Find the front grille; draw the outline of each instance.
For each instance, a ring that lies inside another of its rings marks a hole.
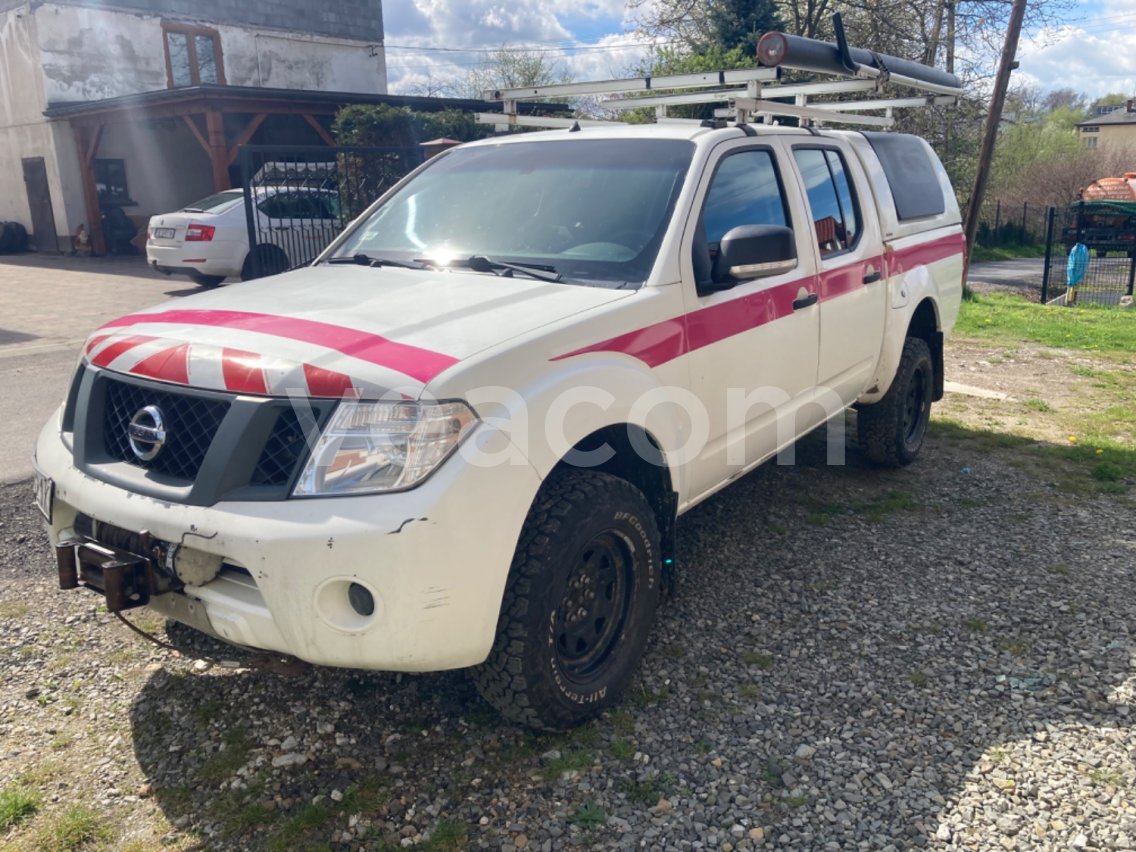
[[[107,454],[114,459],[190,482],[195,479],[216,433],[229,408],[228,402],[145,387],[115,380],[107,380],[105,393],[104,446]],[[166,444],[153,460],[140,461],[130,447],[127,428],[136,413],[147,405],[157,406],[163,413],[167,434]]]
[[[294,409],[289,408],[281,411],[276,420],[271,434],[260,455],[250,483],[257,485],[283,486],[288,484],[295,469],[306,449],[304,432]]]

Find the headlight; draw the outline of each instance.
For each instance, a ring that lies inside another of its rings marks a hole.
[[[342,401],[321,434],[293,492],[294,496],[348,495],[407,489],[422,481],[449,456],[478,421],[476,415],[463,403],[372,402]]]

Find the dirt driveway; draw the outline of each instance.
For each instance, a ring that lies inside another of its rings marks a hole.
[[[462,673],[402,676],[317,669],[235,651],[143,617],[134,619],[185,651],[180,655],[140,641],[83,593],[55,591],[46,547],[23,486],[0,489],[0,646],[4,659],[0,704],[0,810],[23,795],[25,816],[0,835],[13,848],[77,848],[77,838],[115,849],[389,849],[418,844],[427,849],[748,848],[1132,848],[1136,840],[1136,738],[1132,733],[1136,540],[1131,483],[1095,477],[1097,468],[1065,453],[1079,406],[1113,392],[1102,375],[1132,368],[1092,356],[961,343],[950,348],[951,377],[967,384],[1009,394],[1008,401],[954,393],[943,404],[922,460],[904,471],[874,471],[851,449],[845,466],[827,466],[823,434],[800,443],[795,466],[767,466],[694,510],[681,521],[678,594],[664,606],[642,672],[620,709],[568,735],[537,736],[503,722],[481,704]]]

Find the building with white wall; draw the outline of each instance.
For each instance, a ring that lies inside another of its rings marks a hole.
[[[343,0],[322,4],[295,0],[0,0],[0,220],[22,222],[40,251],[71,250],[71,236],[81,224],[101,239],[100,210],[114,205],[140,221],[232,184],[236,150],[241,144],[334,144],[328,129],[335,112],[343,103],[387,99],[381,0]]]

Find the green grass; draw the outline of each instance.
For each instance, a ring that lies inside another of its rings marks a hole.
[[[1094,351],[1136,352],[1136,311],[1095,306],[1053,307],[1036,304],[1011,294],[993,293],[973,296],[963,302],[954,332],[963,337],[1032,342],[1058,348]]]
[[[563,773],[572,771],[581,772],[592,766],[594,755],[589,749],[564,751],[560,757],[548,761],[542,769],[542,773],[547,780],[554,780],[560,777]]]
[[[985,633],[988,628],[987,623],[981,619],[972,617],[963,620],[961,623],[964,629],[971,633],[978,634]]]
[[[248,733],[244,728],[236,727],[227,730],[223,737],[225,749],[211,754],[197,772],[198,779],[209,784],[216,784],[229,778],[248,761],[248,757],[253,745]]]
[[[606,814],[604,810],[592,800],[588,800],[583,804],[576,807],[574,818],[575,823],[582,828],[589,829],[597,828],[606,822]]]
[[[773,666],[774,660],[772,656],[758,652],[752,651],[744,651],[741,656],[744,664],[766,670]]]
[[[316,803],[308,804],[277,828],[269,838],[266,847],[273,852],[287,852],[299,848],[307,849],[312,847],[310,841],[314,841],[329,834],[327,824],[336,814],[335,803],[326,799]]]
[[[648,778],[626,781],[622,786],[622,790],[630,802],[643,806],[654,806],[673,787],[677,780],[673,773],[667,772],[662,772]]]
[[[37,812],[41,803],[41,796],[36,790],[23,784],[15,784],[0,790],[0,832],[4,832],[9,828],[22,822]]]
[[[463,823],[449,819],[442,819],[435,826],[424,843],[420,844],[418,848],[428,850],[428,852],[460,852],[468,847],[468,827]]]
[[[612,741],[609,747],[609,751],[613,758],[622,761],[632,760],[637,750],[636,746],[630,741],[623,739],[617,739]]]
[[[96,811],[88,807],[76,805],[69,807],[55,815],[39,827],[33,840],[34,848],[43,852],[70,852],[94,845],[110,843],[114,833]]]
[[[972,262],[998,261],[1022,258],[1045,257],[1045,244],[1037,245],[984,247],[976,244],[969,255]]]
[[[922,671],[918,670],[910,673],[909,678],[912,685],[919,689],[923,689],[928,685],[929,679],[927,674]]]

